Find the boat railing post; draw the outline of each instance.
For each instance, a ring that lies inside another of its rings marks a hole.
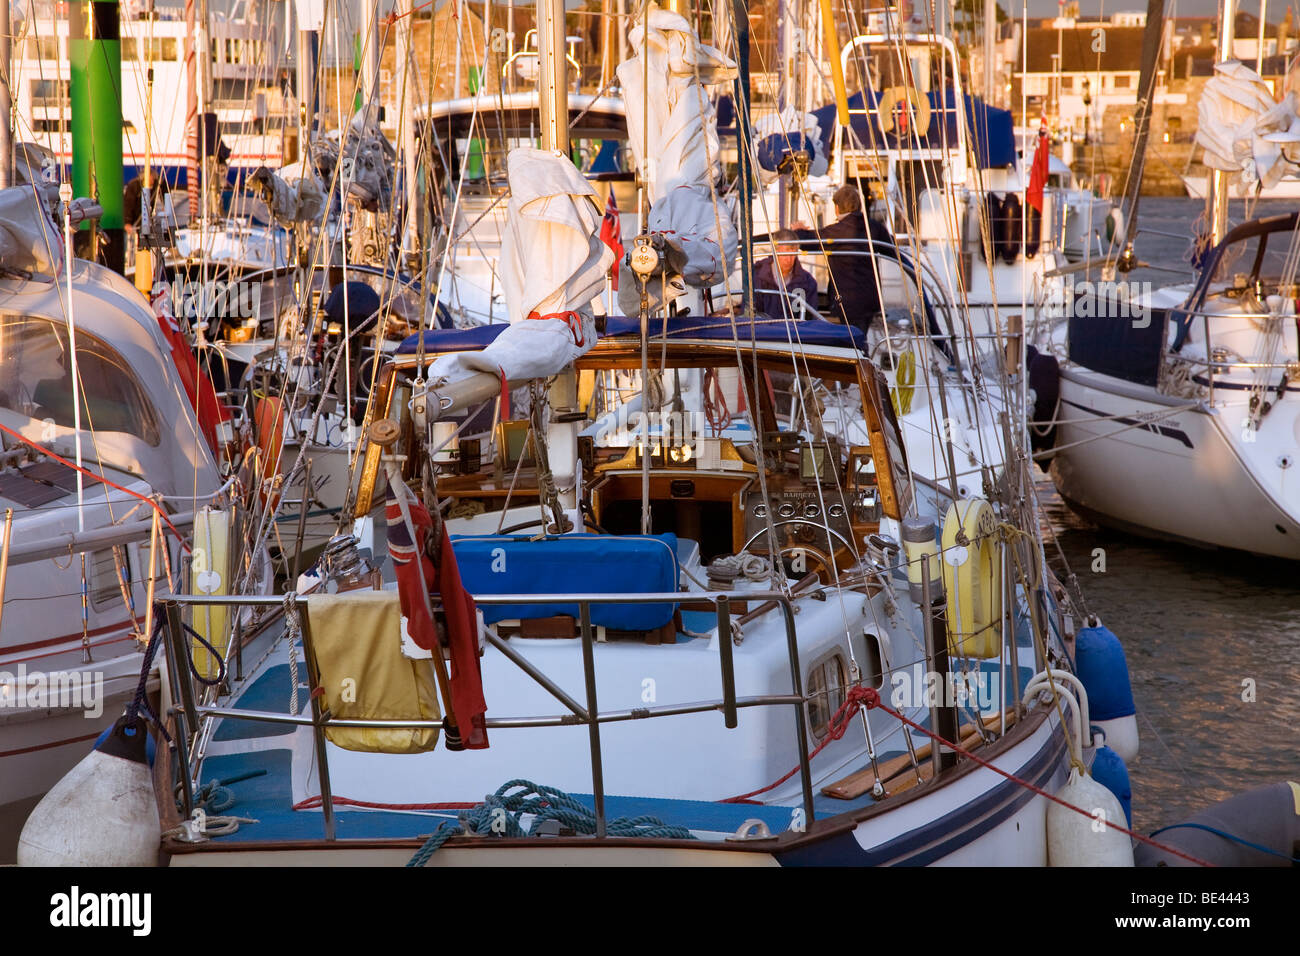
[[[596,839],[603,839],[606,835],[603,777],[594,662],[593,638],[591,621],[590,602],[583,600],[580,604],[580,631],[582,644],[587,713],[587,723],[589,731],[594,807],[596,818]]]
[[[316,667],[310,620],[306,600],[300,597],[297,602],[301,612],[299,616],[300,630],[309,682],[308,700],[312,711],[312,728],[318,768],[325,839],[333,842],[336,838],[335,820],[324,730],[324,722],[327,718],[321,707],[322,697],[314,693],[314,689],[321,686]],[[289,653],[296,654],[296,650],[291,645]]]
[[[784,619],[793,694],[799,700],[794,704],[796,724],[796,740],[798,748],[802,792],[806,823],[812,823],[814,811],[810,762],[804,694],[802,684],[799,655],[793,610],[789,598],[779,594],[776,599],[781,607]]]
[[[734,729],[738,726],[730,613],[730,599],[725,593],[716,598],[716,607],[723,699],[724,726],[728,729]]]
[[[165,614],[168,639],[168,672],[172,687],[172,697],[182,702],[182,709],[176,713],[178,727],[175,738],[178,756],[182,770],[182,783],[184,802],[184,817],[188,819],[194,808],[194,795],[193,778],[189,761],[189,734],[197,729],[197,718],[193,693],[189,651],[186,644],[179,603],[169,599],[165,604]]]

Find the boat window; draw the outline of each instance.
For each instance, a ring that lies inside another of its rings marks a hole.
[[[805,690],[808,701],[808,718],[813,735],[819,739],[826,737],[829,731],[831,718],[845,701],[846,674],[843,656],[837,651],[814,664],[810,669]]]
[[[91,604],[97,610],[101,610],[117,601],[123,601],[119,579],[118,562],[114,556],[115,549],[111,548],[91,553],[89,590]],[[125,548],[119,554],[121,562],[121,570],[125,577],[128,588],[131,582],[129,561]]]
[[[877,635],[869,632],[863,632],[863,663],[862,686],[876,689],[880,689],[884,682],[884,657],[881,638]]]
[[[11,315],[0,316],[0,406],[34,419],[51,421],[55,425],[72,428],[75,422],[67,330],[62,324],[43,318]],[[157,418],[134,373],[119,354],[93,335],[81,331],[77,333],[83,429],[129,433],[155,447],[162,441]]]

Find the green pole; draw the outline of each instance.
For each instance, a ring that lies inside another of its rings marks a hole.
[[[70,90],[73,149],[72,183],[74,195],[94,198],[104,210],[99,224],[107,239],[104,255],[105,264],[121,273],[125,266],[123,195],[123,169],[119,6],[117,0],[82,0],[71,5],[69,55],[71,78]],[[83,223],[81,230],[93,229],[93,223]]]
[[[354,79],[361,72],[363,53],[361,32],[356,32],[354,36],[354,57],[353,61]],[[354,94],[353,107],[354,113],[361,112],[365,95],[369,95],[370,90],[363,90],[359,84]]]

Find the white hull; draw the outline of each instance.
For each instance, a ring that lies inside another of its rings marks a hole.
[[[1176,399],[1090,371],[1075,369],[1062,371],[1058,447],[1069,446],[1055,455],[1051,471],[1060,493],[1070,503],[1108,523],[1144,534],[1300,560],[1300,473],[1294,473],[1294,429],[1300,425],[1300,403],[1284,400],[1271,411],[1253,441],[1244,441],[1245,398],[1171,412],[1171,408],[1190,405],[1187,400]],[[1134,427],[1114,415],[1132,421],[1151,419],[1145,427]],[[1283,468],[1284,444],[1289,447],[1292,464]]]
[[[1300,178],[1286,177],[1275,186],[1261,190],[1257,194],[1254,187],[1246,187],[1238,183],[1233,183],[1229,188],[1229,196],[1233,199],[1256,198],[1268,200],[1281,199],[1300,199]],[[1197,199],[1205,199],[1207,190],[1207,176],[1183,176],[1183,181],[1189,197]]]

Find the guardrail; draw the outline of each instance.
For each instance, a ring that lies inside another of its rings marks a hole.
[[[1237,311],[1231,312],[1213,312],[1203,309],[1187,309],[1182,307],[1171,310],[1169,317],[1170,321],[1186,321],[1190,332],[1191,321],[1202,319],[1205,341],[1205,357],[1186,356],[1179,352],[1166,349],[1164,355],[1168,361],[1177,362],[1195,368],[1204,368],[1206,373],[1205,384],[1208,390],[1207,402],[1213,404],[1216,371],[1221,373],[1234,369],[1244,369],[1254,371],[1276,370],[1286,374],[1294,368],[1295,361],[1269,362],[1237,361],[1217,360],[1214,356],[1214,350],[1211,332],[1211,320],[1248,319],[1255,322],[1291,319],[1300,321],[1300,315],[1274,315],[1270,313]],[[1283,336],[1285,332],[1279,328],[1279,335]]]
[[[474,599],[478,605],[543,604],[578,604],[586,704],[579,703],[500,637],[487,630],[487,641],[569,711],[556,716],[487,718],[486,728],[540,728],[586,724],[588,732],[597,839],[607,836],[600,726],[607,723],[721,711],[728,730],[737,727],[740,708],[771,706],[793,707],[805,819],[813,820],[813,795],[804,697],[791,598],[778,591],[746,592],[677,592],[646,594],[482,595]],[[719,657],[723,694],[720,700],[599,712],[594,659],[595,640],[590,609],[596,603],[678,604],[684,601],[711,601],[717,614]],[[192,649],[181,618],[181,606],[284,607],[284,597],[265,597],[177,594],[165,599],[166,654],[173,700],[180,703],[170,711],[177,724],[176,744],[183,771],[181,780],[185,817],[192,815],[200,754],[192,751],[207,721],[222,719],[311,726],[320,785],[325,840],[337,839],[325,733],[327,727],[382,728],[443,728],[443,720],[372,720],[334,718],[322,707],[320,695],[309,694],[311,716],[223,707],[198,702],[191,665]],[[732,600],[774,603],[783,612],[792,694],[736,697],[730,608]],[[300,614],[301,634],[311,688],[320,686],[313,649],[310,614]],[[305,613],[307,600],[298,596],[294,604]],[[238,653],[238,636],[227,653]]]

